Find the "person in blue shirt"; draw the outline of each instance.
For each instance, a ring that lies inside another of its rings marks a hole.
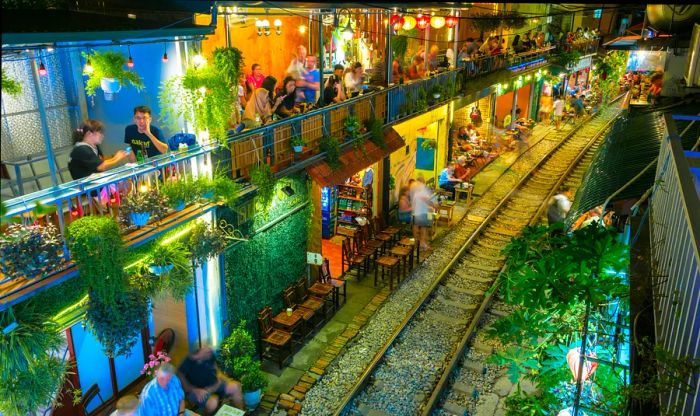
[[[145,157],[153,157],[168,152],[168,145],[166,140],[164,140],[162,131],[156,126],[151,125],[152,118],[151,113],[151,109],[147,106],[136,106],[133,111],[134,114],[133,119],[135,124],[129,125],[125,129],[124,143],[130,145],[132,149],[128,156],[131,163],[136,162],[136,155],[139,151]]]
[[[180,381],[175,374],[175,367],[169,363],[163,363],[158,370],[156,377],[145,385],[140,395],[140,404],[139,408],[140,416],[176,416],[185,414],[185,395]]]
[[[449,162],[439,175],[438,182],[440,188],[444,190],[448,191],[452,193],[452,198],[454,201],[455,195],[455,186],[463,181],[459,179],[454,176],[455,165],[454,162]]]
[[[575,112],[577,118],[583,115],[584,111],[584,101],[585,95],[581,95],[575,99],[572,103],[572,107],[574,108]]]

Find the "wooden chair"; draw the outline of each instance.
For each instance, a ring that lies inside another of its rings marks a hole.
[[[301,307],[313,310],[316,315],[321,317],[322,320],[317,325],[321,325],[327,320],[327,311],[324,299],[308,295],[306,284],[306,277],[302,277],[294,284],[295,290],[295,297],[296,295],[295,303]]]
[[[382,256],[385,251],[386,247],[386,242],[387,240],[383,240],[375,238],[371,224],[372,223],[368,220],[367,224],[361,227],[360,238],[362,241],[362,245],[378,251]],[[376,261],[376,254],[375,259]]]
[[[87,407],[91,401],[95,398],[95,396],[99,397],[101,403],[105,403],[101,396],[99,387],[97,383],[95,383],[88,388],[83,394],[80,400],[80,404],[79,408],[82,412],[82,416],[87,416],[88,414]]]
[[[369,230],[368,236],[375,240],[382,242],[381,251],[382,254],[386,253],[387,249],[391,244],[393,238],[390,234],[383,233],[380,231],[376,222],[368,218],[368,223],[366,226]]]
[[[328,258],[324,258],[323,263],[321,266],[321,275],[320,279],[322,283],[330,284],[333,288],[333,297],[335,305],[336,311],[340,305],[339,299],[341,295],[343,298],[343,305],[346,301],[346,295],[347,287],[344,279],[340,278],[336,279],[331,276],[330,267]]]
[[[413,249],[410,247],[406,247],[401,245],[397,245],[389,251],[390,255],[398,258],[402,264],[401,268],[403,278],[406,278],[408,271],[412,269],[413,261]]]
[[[292,354],[292,334],[282,330],[274,328],[272,322],[272,310],[270,306],[266,306],[258,315],[258,320],[260,328],[261,356],[264,358],[276,360],[280,369],[282,368],[283,364]]]
[[[369,271],[369,260],[372,259],[376,260],[379,252],[380,247],[379,243],[372,246],[367,245],[364,237],[364,233],[362,228],[358,229],[353,238],[354,243],[351,247],[348,242],[348,248],[352,248],[354,253],[358,255],[366,257],[367,261],[365,265],[367,271]]]
[[[380,256],[376,261],[374,281],[374,285],[377,285],[378,276],[378,272],[381,267],[382,273],[382,280],[384,280],[385,272],[388,271],[389,278],[390,290],[393,290],[393,277],[396,270],[397,276],[397,283],[399,278],[397,269],[400,263],[398,258],[389,256]]]
[[[341,252],[342,257],[341,274],[345,277],[345,268],[347,265],[347,271],[349,272],[354,269],[356,270],[358,280],[367,274],[367,256],[353,252],[350,246],[350,242],[347,238],[342,241]]]
[[[331,284],[320,279],[312,282],[311,286],[308,287],[307,292],[311,295],[324,300],[330,308],[335,314],[336,307],[334,291],[333,287]]]
[[[283,299],[285,308],[293,308],[293,314],[300,315],[303,321],[303,331],[302,333],[305,340],[310,335],[315,327],[315,313],[313,310],[302,307],[296,304],[295,288],[294,284],[284,289],[283,294]]]
[[[390,236],[392,243],[396,243],[401,232],[403,228],[396,226],[387,226],[382,216],[377,216],[379,217],[375,217],[375,222],[378,228],[382,234],[386,234]]]

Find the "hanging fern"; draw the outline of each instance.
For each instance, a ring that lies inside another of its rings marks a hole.
[[[122,85],[133,85],[138,91],[142,90],[144,86],[143,81],[137,73],[129,69],[124,69],[127,63],[127,59],[125,55],[119,52],[111,50],[103,51],[96,50],[89,53],[82,52],[82,56],[90,62],[93,69],[92,73],[87,73],[88,77],[85,87],[87,95],[91,96],[95,94],[95,90],[100,87],[101,80],[104,78],[114,78]]]
[[[258,201],[263,209],[268,209],[274,195],[276,179],[272,173],[269,165],[265,164],[260,164],[252,169],[250,173],[251,181],[258,189]]]
[[[340,144],[337,138],[330,136],[323,136],[320,141],[320,151],[326,153],[326,163],[332,168],[330,169],[336,170],[341,167],[342,163],[340,161]]]
[[[11,78],[7,75],[6,71],[2,71],[2,92],[8,94],[12,96],[16,96],[20,94],[22,90],[21,84],[17,81]]]

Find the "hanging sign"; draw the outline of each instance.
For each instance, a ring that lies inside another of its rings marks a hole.
[[[323,261],[322,255],[319,253],[307,252],[307,264],[318,265],[322,265]]]

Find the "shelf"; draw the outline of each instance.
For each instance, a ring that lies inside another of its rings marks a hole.
[[[350,212],[358,214],[360,214],[363,212],[350,209],[347,209],[341,208],[339,206],[338,211]]]
[[[365,189],[361,186],[359,186],[343,184],[341,185],[337,185],[337,187],[345,187],[357,189]]]
[[[342,223],[351,224],[355,224],[355,223],[351,221],[341,220],[343,219],[338,219],[337,222]]]
[[[355,197],[345,196],[338,196],[338,199],[345,199],[357,201],[365,203],[366,202],[365,199]]]

